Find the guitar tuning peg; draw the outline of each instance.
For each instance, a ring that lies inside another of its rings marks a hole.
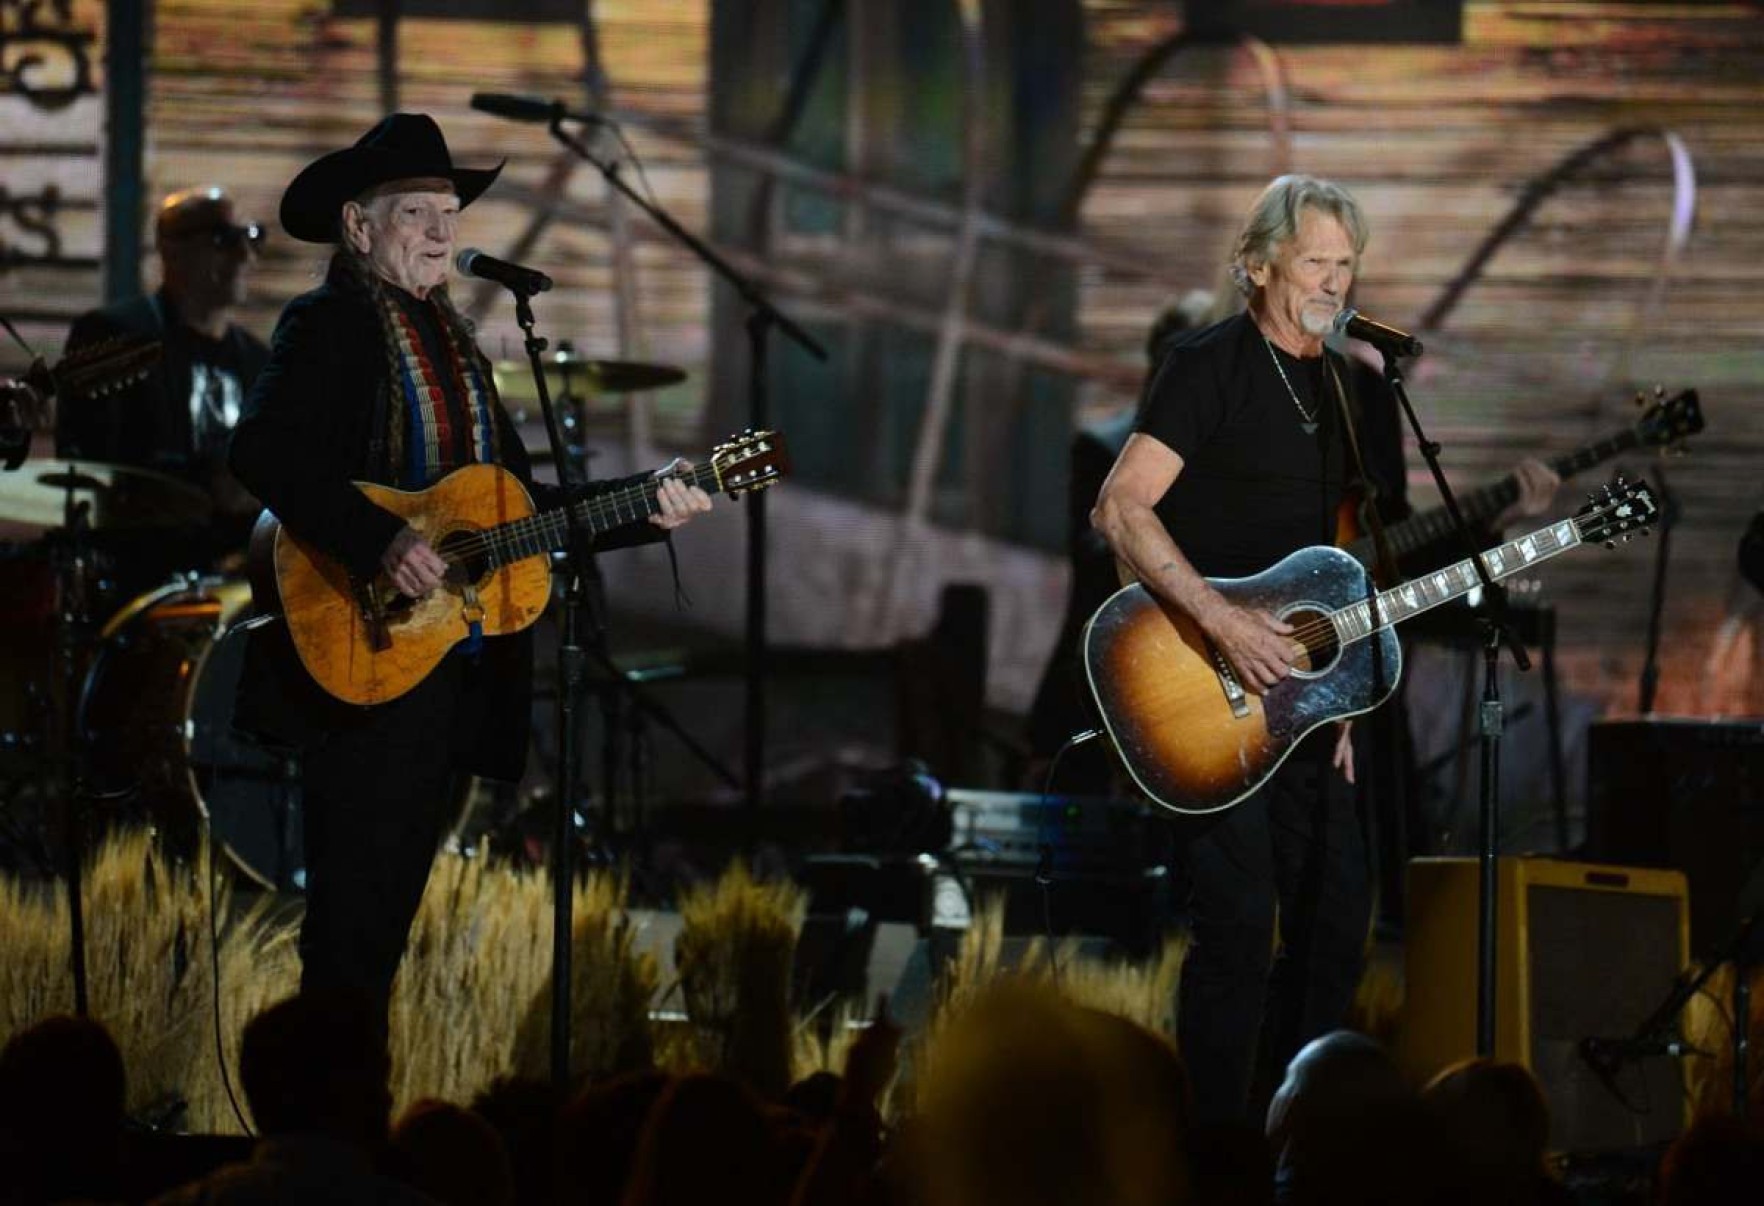
[[[1615,541],[1611,539],[1607,539],[1604,544],[1604,546],[1607,550],[1611,550],[1615,548]]]

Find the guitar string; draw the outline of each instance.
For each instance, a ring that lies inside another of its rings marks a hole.
[[[442,557],[450,564],[458,564],[477,553],[518,542],[532,536],[548,537],[561,513],[559,509],[526,517],[467,537],[449,547]],[[588,511],[590,521],[605,518],[609,512],[622,519],[622,508],[629,504],[635,516],[637,503],[650,504],[656,498],[650,487],[661,479],[653,479],[576,503]],[[1341,608],[1318,620],[1299,626],[1286,636],[1301,650],[1309,652],[1309,640],[1339,635],[1333,618],[1349,608]],[[717,480],[716,467],[707,465],[693,468],[679,477],[701,487]],[[1602,517],[1630,500],[1626,499],[1606,504],[1572,520],[1584,544],[1583,522]],[[1390,625],[1379,624],[1367,633],[1351,637],[1348,643],[1359,640]],[[1392,591],[1377,592],[1374,600],[1384,600]]]
[[[443,560],[455,564],[487,550],[526,541],[533,537],[547,540],[562,514],[562,507],[552,511],[537,513],[463,537],[442,553]],[[654,512],[637,513],[640,504],[646,508],[656,499],[649,480],[570,504],[587,511],[586,519],[591,523],[612,517],[622,519],[626,508],[632,512],[632,522]],[[714,466],[700,466],[677,476],[691,485],[702,487],[717,482],[717,474]],[[658,486],[661,479],[650,479]]]
[[[1327,637],[1340,637],[1333,619],[1351,608],[1366,602],[1362,601],[1329,613],[1323,619],[1308,622],[1295,628],[1292,633],[1284,634],[1299,650],[1310,653],[1310,639],[1322,640]],[[1594,519],[1605,519],[1630,499],[1613,502],[1596,508],[1583,516],[1577,516],[1570,520],[1574,524],[1581,543],[1589,543],[1584,530]],[[1368,638],[1371,634],[1392,626],[1388,623],[1379,623],[1365,633],[1352,636],[1342,644],[1349,644]],[[1377,593],[1376,599],[1382,601],[1401,586]],[[1566,552],[1571,546],[1566,545],[1554,552]],[[1497,578],[1507,576],[1501,573]],[[1385,608],[1379,607],[1381,613]]]

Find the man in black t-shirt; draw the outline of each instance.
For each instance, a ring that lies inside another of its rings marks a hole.
[[[1192,617],[1250,690],[1265,692],[1291,673],[1291,627],[1269,614],[1232,605],[1203,579],[1253,575],[1299,548],[1333,542],[1336,513],[1351,467],[1335,383],[1348,369],[1322,342],[1347,297],[1367,236],[1359,204],[1341,187],[1306,176],[1285,176],[1271,183],[1252,207],[1233,253],[1233,277],[1248,299],[1245,312],[1172,339],[1128,439],[1099,496],[1092,520],[1112,548],[1148,588]],[[1270,1065],[1279,1068],[1306,1041],[1341,1025],[1353,998],[1372,901],[1365,833],[1355,805],[1353,748],[1346,723],[1313,732],[1259,791],[1181,835],[1194,943],[1181,979],[1177,1032],[1203,1120],[1247,1120],[1260,1037],[1266,1027]],[[1270,975],[1277,915],[1282,943]]]
[[[132,594],[179,570],[206,570],[242,552],[259,507],[226,469],[226,448],[245,396],[268,357],[267,345],[233,321],[245,299],[264,233],[257,223],[239,221],[232,198],[219,187],[207,186],[174,192],[162,201],[154,226],[163,282],[155,293],[88,313],[75,320],[65,346],[69,353],[108,340],[159,344],[162,352],[151,372],[133,386],[106,395],[64,398],[56,416],[56,449],[58,457],[137,467],[182,479],[206,496],[213,508],[210,524],[200,530],[179,529],[150,534],[137,530],[105,549],[117,558],[124,591]]]

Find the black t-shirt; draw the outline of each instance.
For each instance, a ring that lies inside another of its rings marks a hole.
[[[1160,441],[1183,458],[1184,467],[1155,510],[1178,546],[1201,575],[1238,578],[1259,572],[1300,547],[1333,543],[1337,508],[1344,492],[1346,454],[1340,432],[1339,406],[1322,357],[1301,360],[1271,347],[1245,312],[1213,325],[1176,335],[1166,344],[1162,362],[1141,405],[1135,429]],[[1309,434],[1294,394],[1317,426]],[[1274,364],[1276,355],[1292,388],[1290,394]]]
[[[239,417],[245,390],[248,385],[243,358],[236,342],[228,338],[216,340],[184,326],[178,329],[175,337],[189,363],[190,393],[187,403],[190,416],[190,457],[204,473],[224,464],[231,432]]]

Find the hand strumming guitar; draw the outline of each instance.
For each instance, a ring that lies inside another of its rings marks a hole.
[[[1221,656],[1229,662],[1245,689],[1259,695],[1275,686],[1289,675],[1296,654],[1290,635],[1295,629],[1264,611],[1250,609],[1227,602],[1221,597],[1211,606],[1198,610],[1194,617]]]
[[[412,528],[407,526],[399,531],[382,555],[381,562],[382,570],[400,592],[411,598],[421,598],[441,583],[447,570],[446,561]]]

